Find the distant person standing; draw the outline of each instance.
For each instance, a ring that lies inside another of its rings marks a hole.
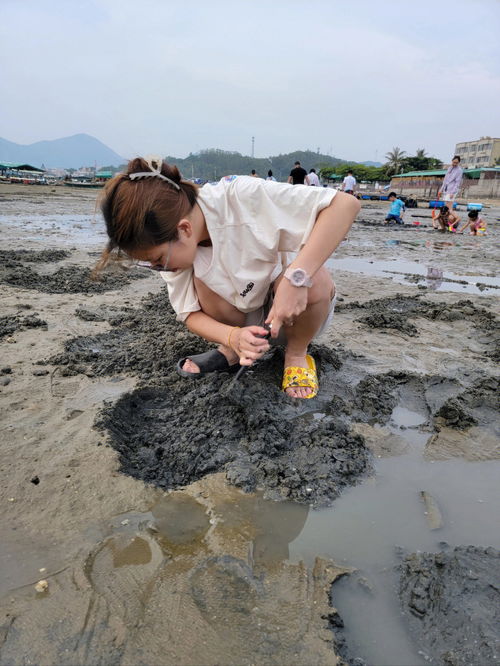
[[[254,177],[258,178],[259,177],[258,174],[257,174],[255,169],[252,169],[251,172],[251,176]]]
[[[454,155],[451,165],[448,169],[441,188],[438,193],[438,197],[443,199],[446,203],[450,203],[453,209],[453,204],[461,186],[463,175],[463,170],[460,166],[460,156]]]
[[[287,182],[294,185],[301,184],[310,184],[307,176],[307,172],[301,165],[299,160],[294,163],[294,168],[292,169],[288,178]]]
[[[351,170],[349,170],[346,176],[343,181],[342,186],[342,190],[347,193],[354,195],[354,190],[356,186],[357,182]]]
[[[312,186],[320,186],[320,182],[314,168],[311,168],[309,173],[308,175],[309,185]]]
[[[273,175],[273,174],[272,170],[269,170],[268,173],[266,180],[271,181],[276,181],[276,179]]]

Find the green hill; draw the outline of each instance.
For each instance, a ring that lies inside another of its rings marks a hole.
[[[241,175],[249,175],[254,168],[259,176],[266,177],[269,169],[273,171],[274,177],[279,181],[286,181],[295,161],[300,161],[302,166],[308,171],[312,168],[319,169],[326,166],[335,166],[346,161],[310,151],[298,151],[282,155],[272,156],[268,158],[254,158],[242,155],[237,152],[226,151],[218,149],[207,149],[194,154],[192,153],[186,158],[179,158],[171,156],[165,156],[166,161],[177,166],[185,178],[197,178],[210,181],[215,181],[226,175],[236,174]]]

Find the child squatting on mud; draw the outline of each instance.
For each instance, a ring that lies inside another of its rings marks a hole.
[[[335,286],[324,264],[348,232],[360,207],[356,198],[333,189],[291,185],[244,176],[228,177],[215,184],[202,187],[181,179],[179,170],[156,157],[129,161],[126,172],[116,176],[106,185],[101,203],[109,240],[96,270],[104,268],[113,252],[124,253],[133,259],[148,262],[166,281],[171,304],[178,317],[192,333],[219,345],[218,349],[180,359],[176,370],[184,377],[197,378],[211,372],[225,372],[253,364],[274,344],[285,344],[285,365],[282,387],[291,398],[313,398],[318,392],[318,383],[314,359],[307,354],[309,342],[331,322],[335,302]],[[264,325],[271,326],[271,340],[266,339],[267,330]],[[299,253],[290,258],[286,253]]]

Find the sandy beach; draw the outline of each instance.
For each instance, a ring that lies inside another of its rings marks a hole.
[[[174,372],[178,357],[207,348],[175,321],[161,278],[144,269],[114,269],[96,284],[88,278],[106,238],[95,204],[96,193],[57,187],[0,185],[1,268],[0,371],[2,537],[0,541],[0,664],[386,664],[492,664],[498,661],[498,598],[492,587],[500,572],[500,538],[494,526],[498,514],[500,458],[498,412],[500,203],[492,201],[483,211],[490,232],[484,237],[435,232],[428,208],[408,209],[403,227],[384,227],[385,202],[365,202],[349,237],[328,262],[337,286],[338,304],[332,327],[312,347],[320,369],[320,393],[316,399],[294,403],[279,392],[282,353],[278,348],[235,384],[227,374],[187,383]]]

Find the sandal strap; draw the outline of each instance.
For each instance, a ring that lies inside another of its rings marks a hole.
[[[230,365],[224,355],[216,349],[212,349],[206,352],[194,355],[187,356],[180,359],[177,364],[177,372],[182,376],[194,378],[200,378],[208,373],[217,372],[232,372],[240,367],[238,363]],[[183,370],[184,362],[189,359],[200,368],[200,373],[190,373]]]
[[[311,388],[314,394],[319,388],[317,376],[316,372],[310,369],[296,366],[287,366],[284,371],[282,386],[282,390],[286,390],[288,388],[298,387]]]

